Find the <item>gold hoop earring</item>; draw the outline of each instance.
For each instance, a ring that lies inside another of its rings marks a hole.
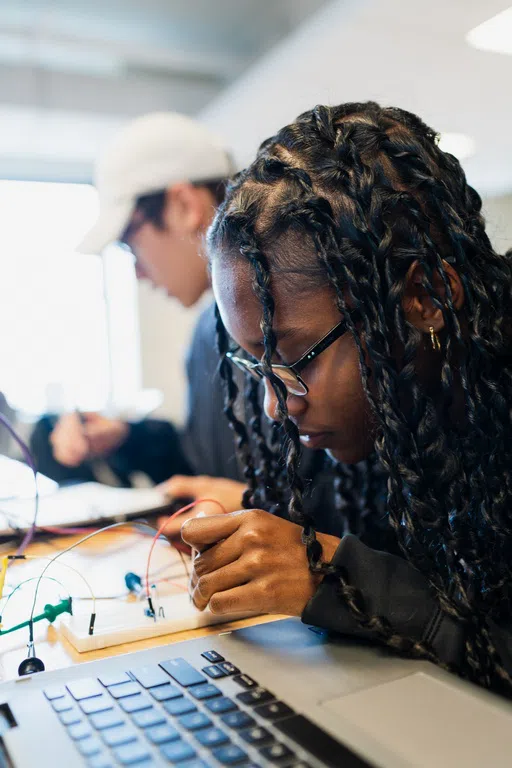
[[[441,347],[440,341],[438,336],[435,332],[433,326],[429,327],[430,336],[432,347],[434,351],[438,351],[442,348]]]

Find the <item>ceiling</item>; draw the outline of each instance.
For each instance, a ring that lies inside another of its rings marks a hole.
[[[487,196],[512,192],[512,57],[476,50],[467,45],[466,34],[474,27],[511,5],[512,0],[337,0],[0,0],[0,177],[89,179],[94,157],[107,138],[127,117],[157,109],[172,109],[201,116],[227,140],[241,164],[249,161],[260,140],[313,104],[372,98],[416,111],[439,131],[468,133],[475,141],[476,152],[463,163],[473,184]]]
[[[171,109],[189,114],[196,114],[249,66],[323,4],[325,0],[0,0],[0,175],[44,175],[48,173],[73,177],[88,173],[91,159],[106,136],[128,117],[157,109]]]

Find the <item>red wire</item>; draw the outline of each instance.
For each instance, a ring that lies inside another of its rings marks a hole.
[[[161,534],[171,520],[180,515],[188,511],[200,503],[208,502],[217,504],[222,508],[222,513],[226,514],[226,509],[218,500],[205,498],[201,498],[187,505],[170,515],[160,527],[153,538],[148,557],[146,572],[146,595],[150,599],[149,579],[150,562],[154,547]]]

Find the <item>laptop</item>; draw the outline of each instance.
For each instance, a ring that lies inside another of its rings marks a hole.
[[[38,473],[39,503],[37,521],[38,527],[65,527],[98,524],[105,524],[110,521],[124,521],[138,516],[164,510],[170,506],[165,496],[157,488],[121,488],[109,486],[94,482],[82,483],[60,487],[50,479]],[[19,462],[0,455],[0,536],[12,536],[13,532],[23,532],[31,527],[35,514],[34,481],[30,468]]]
[[[223,766],[274,768],[510,768],[512,749],[512,704],[423,662],[401,659],[380,648],[334,639],[319,630],[312,630],[296,619],[285,619],[236,631],[129,654],[23,678],[0,685],[1,765],[16,768],[89,768],[169,766],[184,768],[219,768]]]

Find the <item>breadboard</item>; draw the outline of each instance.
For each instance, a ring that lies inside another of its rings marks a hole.
[[[135,602],[116,603],[110,606],[103,606],[97,616],[93,636],[88,634],[90,613],[83,610],[84,606],[80,605],[80,613],[70,616],[63,617],[58,630],[74,647],[79,652],[85,652],[196,628],[232,621],[254,614],[244,614],[218,615],[206,610],[202,612],[198,611],[191,602],[188,594],[180,593],[161,598],[159,602],[165,616],[154,619],[143,614],[147,604],[144,600]]]

